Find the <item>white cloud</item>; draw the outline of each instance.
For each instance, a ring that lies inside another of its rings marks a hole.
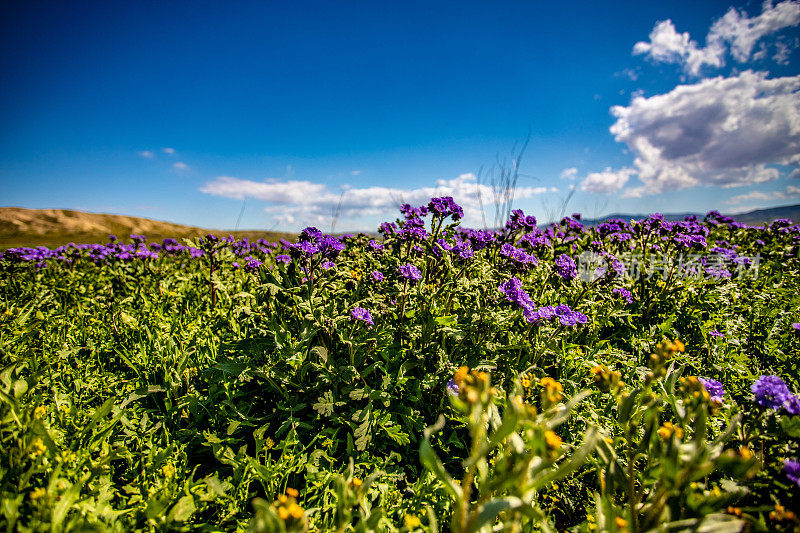
[[[189,167],[186,163],[182,162],[177,162],[173,164],[173,168],[180,171],[185,171],[189,169]]]
[[[398,207],[403,203],[418,205],[427,204],[432,196],[452,196],[465,209],[465,225],[479,224],[481,220],[479,193],[488,213],[493,213],[493,194],[490,186],[478,183],[476,176],[470,172],[449,180],[438,180],[435,186],[406,189],[387,187],[348,188],[343,191],[332,190],[325,184],[302,180],[283,181],[272,179],[261,182],[225,176],[221,176],[201,186],[200,191],[212,195],[236,199],[255,198],[270,203],[264,211],[283,224],[291,224],[296,221],[306,224],[324,225],[330,222],[332,210],[342,201],[341,219],[360,219],[366,217],[393,217]],[[550,192],[558,192],[555,187],[517,187],[514,199],[524,199]]]
[[[145,151],[141,151],[137,152],[139,156],[144,158],[147,159],[151,159],[155,156],[153,152],[148,150],[143,150]]]
[[[360,175],[362,171],[360,170],[354,170],[349,173],[354,176]]]
[[[162,152],[169,155],[174,155],[176,152],[174,148],[170,148],[168,147],[162,149]]]
[[[572,181],[576,179],[578,171],[578,168],[572,167],[563,170],[560,175],[560,179],[564,179]]]
[[[718,67],[724,66],[725,47],[719,42],[711,42],[705,48],[698,47],[697,42],[691,40],[687,32],[678,34],[671,20],[665,20],[657,23],[649,35],[650,42],[637,42],[632,50],[635,55],[645,55],[656,62],[683,64],[686,71],[694,75],[698,74],[701,67],[707,65]]]
[[[637,172],[633,169],[625,168],[617,170],[613,170],[608,166],[604,171],[600,172],[591,173],[582,181],[580,186],[582,191],[601,194],[617,192],[625,185],[631,176]]]
[[[773,191],[768,193],[760,191],[752,191],[752,192],[732,197],[727,203],[732,204],[739,204],[750,201],[758,201],[779,200],[788,199],[800,196],[800,187],[790,185],[783,191]]]
[[[644,55],[656,62],[681,64],[687,73],[697,76],[704,66],[719,68],[725,65],[725,58],[728,51],[738,63],[746,63],[755,57],[763,58],[765,54],[761,48],[754,54],[753,49],[761,39],[785,28],[800,25],[800,0],[786,0],[773,6],[771,1],[767,0],[762,6],[762,14],[750,18],[745,12],[731,7],[722,18],[714,22],[706,37],[706,46],[700,47],[687,32],[678,33],[671,20],[659,21],[649,35],[649,42],[636,42],[632,52],[637,55]],[[776,56],[779,62],[784,53],[780,48]]]
[[[766,165],[796,163],[800,148],[800,76],[767,79],[765,73],[745,71],[735,76],[707,79],[692,85],[679,85],[667,94],[634,98],[628,107],[616,106],[610,109],[617,120],[610,130],[618,142],[625,143],[635,156],[634,167],[643,186],[625,191],[625,196],[634,197],[702,185],[737,186],[773,180],[779,177],[779,171]]]

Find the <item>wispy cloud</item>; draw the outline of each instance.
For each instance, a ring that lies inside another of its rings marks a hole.
[[[790,185],[783,191],[772,191],[770,192],[756,191],[732,197],[727,203],[733,205],[740,204],[751,201],[763,201],[780,200],[794,198],[800,196],[800,187]]]
[[[139,156],[146,159],[150,159],[154,158],[154,154],[152,151],[148,150],[143,150],[145,151],[141,151],[137,152]]]
[[[569,180],[571,181],[576,179],[578,171],[578,168],[572,167],[563,170],[560,174],[560,179],[565,180]]]
[[[699,76],[704,66],[719,68],[725,66],[725,59],[728,52],[738,63],[745,63],[754,58],[753,49],[762,38],[789,27],[800,25],[800,0],[786,0],[774,6],[767,0],[762,7],[762,13],[750,18],[745,11],[731,7],[726,14],[712,25],[706,38],[705,46],[699,46],[697,42],[691,39],[688,32],[678,33],[671,20],[658,22],[649,35],[649,41],[637,42],[632,50],[634,54],[644,55],[655,62],[680,64],[688,74]],[[784,53],[779,49],[775,59],[780,61]],[[760,50],[756,52],[761,58],[765,55]],[[787,43],[782,43],[782,47],[787,47]]]
[[[608,166],[603,172],[589,173],[580,185],[582,191],[600,194],[614,193],[620,190],[628,181],[632,175],[636,173],[635,169],[627,168],[613,170]]]
[[[176,152],[174,148],[167,147],[162,149],[162,152],[169,155],[174,155]]]
[[[363,172],[360,170],[352,170],[350,173],[351,175],[356,176],[361,174]]]
[[[392,217],[401,204],[423,205],[436,196],[453,196],[465,211],[465,224],[480,224],[481,219],[479,194],[485,205],[494,207],[491,187],[478,183],[476,176],[470,172],[449,180],[438,180],[434,186],[409,189],[386,187],[347,188],[342,191],[331,190],[326,184],[303,180],[293,180],[285,181],[272,179],[261,182],[226,176],[221,176],[201,186],[200,191],[212,195],[236,199],[253,198],[268,202],[264,211],[283,224],[301,223],[323,225],[330,222],[332,210],[341,203],[341,219],[354,221],[382,217]],[[515,194],[515,199],[524,199],[550,192],[558,192],[555,187],[517,187]]]
[[[179,171],[184,171],[189,170],[189,166],[186,163],[178,161],[180,162],[176,162],[171,166],[175,169]]]

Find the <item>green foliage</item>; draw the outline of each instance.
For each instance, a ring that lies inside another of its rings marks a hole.
[[[800,321],[800,279],[794,233],[777,228],[747,229],[708,221],[706,242],[724,241],[743,255],[762,254],[758,278],[681,276],[673,266],[654,276],[564,280],[556,271],[555,258],[597,248],[620,257],[636,249],[643,261],[677,249],[655,218],[626,241],[567,219],[549,231],[547,243],[533,249],[539,265],[518,270],[499,251],[502,244],[524,247],[521,231],[507,231],[467,261],[441,247],[459,242],[458,226],[438,216],[430,224],[427,237],[411,241],[389,231],[375,248],[366,235],[345,238],[346,247],[327,268],[298,254],[288,265],[269,254],[253,251],[265,264],[253,272],[232,266],[245,261],[229,241],[191,241],[206,253],[202,257],[162,254],[158,259],[92,261],[84,250],[71,261],[49,260],[46,269],[2,256],[0,290],[0,529],[11,531],[441,531],[673,531],[797,530],[798,488],[784,473],[784,460],[799,457],[800,417],[754,404],[750,387],[760,375],[779,375],[795,394],[800,390],[800,338],[791,325]],[[539,308],[564,304],[588,317],[585,325],[529,320],[497,288],[514,275]],[[713,402],[695,375],[720,381],[726,391],[722,402]],[[422,279],[414,284],[397,273],[408,262],[420,269]],[[374,324],[352,317],[356,307],[369,310]],[[612,292],[624,288],[632,293],[632,304]]]

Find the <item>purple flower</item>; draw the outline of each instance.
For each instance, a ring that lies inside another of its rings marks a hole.
[[[784,467],[783,471],[791,481],[800,486],[800,461],[789,459],[784,460]]]
[[[320,265],[323,269],[327,270],[335,267],[335,263],[331,261],[325,261],[320,264]]]
[[[796,395],[791,395],[783,402],[783,407],[789,415],[800,416],[800,398]]]
[[[527,293],[523,290],[521,281],[517,277],[513,277],[508,280],[500,284],[499,289],[506,297],[508,301],[516,304],[525,310],[527,308],[534,308],[535,304]]]
[[[379,282],[383,281],[384,280],[384,276],[381,272],[376,270],[371,273],[371,275],[374,281]]]
[[[708,333],[712,337],[724,337],[724,335],[722,333],[715,329]]]
[[[288,255],[284,254],[280,254],[275,256],[276,261],[282,263],[287,264],[291,262],[291,257]]]
[[[372,239],[368,242],[368,246],[372,249],[376,251],[378,251],[383,250],[384,246],[384,245],[377,242],[373,239]]]
[[[724,388],[720,382],[711,378],[698,377],[698,380],[702,383],[709,395],[712,400],[719,403],[722,403],[724,394]]]
[[[447,382],[446,387],[447,393],[452,396],[458,396],[460,391],[458,386],[454,379],[451,379]]]
[[[755,396],[755,400],[759,405],[773,409],[777,409],[781,408],[786,400],[788,400],[791,394],[787,386],[779,376],[762,376],[752,384],[751,389]]]
[[[794,333],[799,334],[800,334],[800,323],[793,323],[792,326],[793,330],[794,328]]]
[[[251,258],[244,266],[244,270],[248,272],[256,272],[262,265],[263,264],[259,261]]]
[[[577,268],[573,259],[565,254],[561,254],[555,261],[556,271],[559,276],[565,281],[569,281],[573,279],[577,276]]]
[[[353,319],[365,322],[369,326],[374,326],[374,322],[370,313],[366,308],[356,307],[352,310],[351,315]]]
[[[422,275],[420,271],[417,267],[412,264],[408,263],[399,267],[398,270],[401,276],[414,283],[422,279]]]
[[[612,290],[612,294],[624,299],[625,299],[628,304],[633,304],[633,298],[631,294],[627,289],[623,288],[616,288]]]

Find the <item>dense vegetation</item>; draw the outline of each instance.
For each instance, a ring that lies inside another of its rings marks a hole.
[[[381,226],[380,240],[365,235],[332,237],[308,227],[295,243],[206,238],[149,245],[135,234],[131,244],[72,245],[54,249],[8,249],[2,255],[0,338],[0,527],[10,531],[68,530],[341,531],[492,531],[799,530],[800,502],[800,358],[800,227],[784,220],[753,228],[712,212],[704,220],[666,221],[659,214],[639,221],[612,220],[589,229],[576,215],[542,230],[533,218],[515,210],[501,232],[460,229],[461,209],[449,198],[435,198],[425,207],[403,206],[401,219]]]

